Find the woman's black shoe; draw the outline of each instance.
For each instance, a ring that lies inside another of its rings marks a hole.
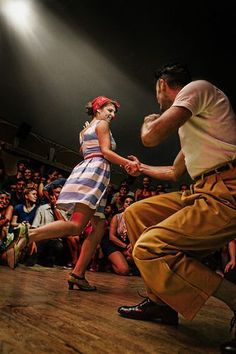
[[[139,320],[145,320],[156,321],[163,324],[172,325],[178,325],[178,313],[167,305],[160,305],[154,302],[148,298],[145,298],[142,302],[134,306],[122,306],[118,308],[118,313],[122,316],[128,318]]]

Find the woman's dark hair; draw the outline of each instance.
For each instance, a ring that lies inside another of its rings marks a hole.
[[[157,80],[162,79],[160,78],[165,79],[168,84],[171,88],[182,87],[192,81],[191,75],[187,66],[188,65],[177,63],[178,62],[174,63],[167,64],[155,72],[155,79]]]
[[[86,106],[85,107],[85,111],[89,116],[93,116],[94,114],[92,106],[92,102],[88,102]]]

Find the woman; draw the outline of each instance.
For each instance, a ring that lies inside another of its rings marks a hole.
[[[96,290],[96,287],[89,284],[85,277],[85,273],[92,256],[104,232],[104,215],[103,211],[106,203],[105,193],[110,181],[110,163],[114,163],[123,167],[128,166],[133,173],[137,170],[137,163],[122,157],[113,151],[115,148],[115,142],[109,129],[109,125],[114,118],[119,107],[119,103],[102,95],[89,102],[86,108],[88,115],[92,117],[91,123],[87,124],[80,134],[81,150],[83,154],[84,160],[76,166],[64,185],[57,202],[58,207],[72,212],[72,216],[70,221],[63,221],[59,220],[33,230],[29,230],[30,242],[51,238],[75,235],[80,235],[90,219],[93,226],[93,232],[84,240],[78,260],[68,280],[69,289],[73,289],[74,285],[82,290],[89,291]]]
[[[12,235],[8,233],[9,223],[11,222],[13,211],[13,207],[10,203],[10,198],[9,194],[5,191],[0,191],[0,264],[5,262],[3,262],[7,255],[6,252],[8,248],[8,246],[12,243],[14,239],[14,235]]]
[[[151,181],[152,181],[151,177],[147,176],[143,176],[142,182],[143,186],[143,188],[138,188],[135,192],[135,201],[138,201],[155,195],[155,191],[153,189],[151,185]]]
[[[122,212],[114,215],[111,221],[109,230],[104,236],[101,242],[101,245],[103,253],[108,258],[115,273],[121,275],[126,275],[130,274],[130,264],[133,264],[132,255],[132,248],[129,240],[125,223],[124,218],[124,212]],[[130,196],[127,196],[124,201],[123,206],[123,211],[130,205],[134,202],[134,197]]]

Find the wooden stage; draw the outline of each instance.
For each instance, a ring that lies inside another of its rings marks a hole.
[[[213,298],[209,299],[207,303],[192,322],[180,318],[179,327],[173,327],[162,325],[152,322],[131,320],[120,317],[117,313],[117,308],[122,305],[132,305],[142,301],[137,292],[145,293],[142,279],[136,276],[128,277],[115,275],[110,273],[96,273],[88,272],[87,278],[98,287],[98,291],[89,293],[78,290],[69,291],[67,287],[68,270],[57,268],[48,268],[37,266],[31,268],[20,265],[14,271],[6,267],[0,266],[0,354],[21,354],[62,353],[91,353],[102,354],[106,353],[165,354],[196,354],[219,353],[219,344],[230,339],[229,330],[229,324],[232,314],[224,304]]]

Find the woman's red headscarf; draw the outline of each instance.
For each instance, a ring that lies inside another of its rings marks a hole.
[[[99,96],[95,98],[94,98],[92,102],[92,106],[93,112],[94,113],[100,108],[105,105],[105,104],[110,103],[114,104],[116,108],[117,111],[120,106],[120,104],[118,102],[104,96]]]

